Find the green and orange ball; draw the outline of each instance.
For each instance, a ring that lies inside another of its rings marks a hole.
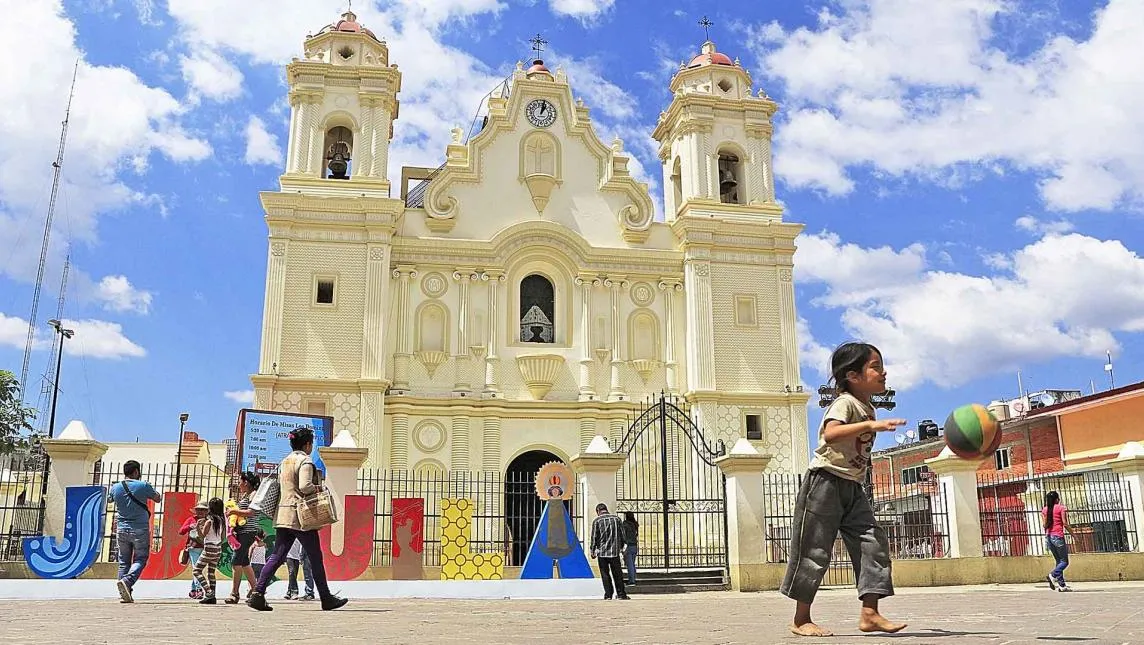
[[[952,452],[964,459],[978,460],[991,456],[998,448],[1001,442],[1002,435],[1000,423],[990,411],[980,404],[970,404],[959,407],[950,414],[945,423],[943,431],[946,444]]]

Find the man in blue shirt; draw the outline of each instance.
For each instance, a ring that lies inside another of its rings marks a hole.
[[[139,462],[131,460],[125,463],[123,468],[126,479],[111,486],[110,493],[116,505],[117,544],[119,565],[117,587],[123,603],[133,603],[132,590],[147,563],[151,544],[151,514],[147,504],[148,499],[159,503],[162,498],[149,483],[141,480],[141,470]]]

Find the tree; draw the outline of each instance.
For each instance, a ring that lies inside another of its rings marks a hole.
[[[19,384],[14,374],[4,370],[0,370],[0,454],[7,454],[27,447],[34,432],[33,428],[30,422],[36,418],[36,410],[23,405]]]

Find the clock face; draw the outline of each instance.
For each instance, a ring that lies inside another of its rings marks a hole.
[[[536,99],[527,104],[525,111],[527,117],[530,123],[536,127],[542,128],[546,128],[550,126],[555,122],[556,116],[556,108],[552,103],[544,99]]]

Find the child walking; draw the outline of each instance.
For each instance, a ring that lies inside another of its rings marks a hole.
[[[1051,491],[1046,494],[1045,505],[1042,509],[1043,524],[1046,531],[1046,545],[1050,552],[1054,556],[1056,564],[1054,568],[1047,578],[1050,588],[1063,592],[1073,591],[1067,584],[1064,577],[1064,571],[1069,565],[1069,557],[1068,548],[1065,538],[1065,531],[1072,532],[1068,520],[1067,508],[1061,502],[1059,492]]]
[[[226,524],[224,513],[224,503],[222,499],[216,497],[209,500],[207,516],[199,521],[198,531],[203,540],[203,550],[193,570],[193,576],[198,582],[204,594],[200,604],[212,605],[217,604],[216,597],[216,569],[221,555],[223,538]]]
[[[862,632],[898,632],[907,625],[892,622],[879,613],[878,600],[894,594],[888,541],[883,530],[878,526],[863,486],[877,432],[890,431],[905,424],[905,419],[876,420],[871,397],[886,391],[886,375],[880,350],[867,343],[846,343],[835,350],[831,358],[831,380],[839,395],[826,411],[819,429],[819,445],[801,485],[795,505],[789,563],[779,591],[797,602],[791,632],[803,636],[833,636],[832,632],[815,624],[811,616],[811,607],[829,563],[835,541],[840,532],[853,563],[861,609],[859,628]]]

